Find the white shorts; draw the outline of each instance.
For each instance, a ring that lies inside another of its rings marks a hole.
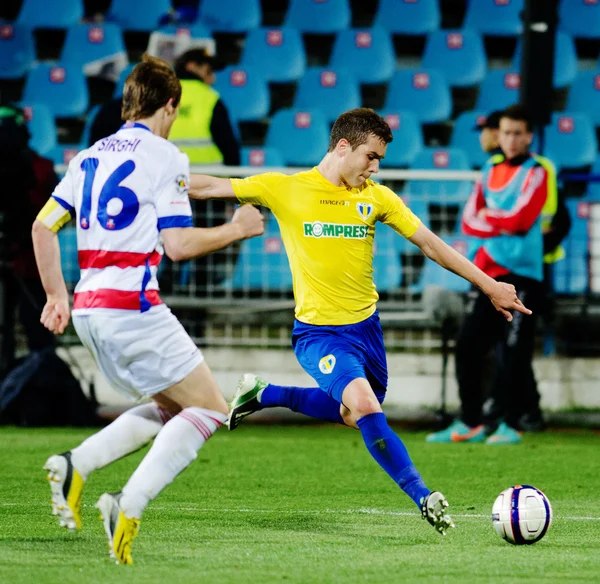
[[[204,360],[203,356],[178,320],[166,306],[162,305],[144,313],[124,311],[106,313],[100,310],[92,314],[73,315],[73,323],[80,339],[96,360],[100,370],[116,390],[134,400],[152,396],[180,382]]]

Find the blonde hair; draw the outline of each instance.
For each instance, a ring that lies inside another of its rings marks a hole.
[[[174,71],[169,67],[167,63],[157,58],[144,54],[141,63],[137,64],[126,80],[123,94],[121,114],[122,119],[133,121],[150,117],[159,109],[167,104],[169,100],[173,99],[173,106],[177,107],[180,101],[182,91],[181,84]]]

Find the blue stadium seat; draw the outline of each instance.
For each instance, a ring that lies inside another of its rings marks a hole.
[[[275,147],[242,147],[241,152],[241,166],[253,166],[260,167],[265,166],[276,167],[280,167],[284,166],[284,161],[280,152]]]
[[[403,69],[395,72],[389,85],[384,110],[411,111],[419,118],[421,123],[439,123],[444,122],[450,118],[452,110],[452,100],[449,86],[443,73],[438,70],[430,69]]]
[[[600,109],[598,105],[600,102],[600,68],[592,70],[587,70],[579,71],[573,83],[570,88],[566,105],[566,109],[570,111],[586,113],[590,118],[594,126],[600,126]]]
[[[519,102],[520,79],[520,75],[517,70],[511,69],[497,69],[488,71],[480,85],[476,108],[478,110],[489,112],[502,109]]]
[[[554,291],[559,294],[581,294],[587,291],[589,283],[589,268],[588,264],[589,252],[589,245],[588,226],[590,206],[587,202],[571,199],[565,201],[572,221],[571,230],[561,244],[567,256],[562,260],[553,264],[553,279]]]
[[[126,31],[152,32],[154,30],[158,29],[160,19],[170,11],[171,7],[171,0],[112,0],[110,11],[107,16],[107,20],[115,21],[120,24],[121,28]]]
[[[245,43],[241,61],[242,66],[251,66],[259,68],[266,81],[283,83],[296,81],[304,74],[306,67],[306,56],[301,35],[297,30],[290,28],[279,29],[275,28],[259,28],[251,31],[248,35]]]
[[[405,192],[408,197],[423,197],[428,203],[459,202],[465,202],[472,190],[472,181],[452,180],[411,180],[406,183]],[[424,149],[414,158],[411,168],[425,170],[470,170],[469,161],[465,152],[457,148],[437,148],[429,147]]]
[[[130,63],[121,70],[120,74],[115,86],[115,90],[113,96],[116,99],[122,97],[124,89],[125,82],[127,78],[137,63]]]
[[[32,29],[39,28],[66,28],[76,23],[84,17],[83,0],[55,0],[51,1],[45,0],[24,0],[16,22]]]
[[[455,87],[471,87],[480,83],[484,77],[487,69],[487,59],[482,39],[479,33],[471,30],[441,30],[431,32],[427,40],[421,64],[423,68],[436,69],[443,71],[450,86]]]
[[[577,55],[575,45],[571,36],[559,30],[556,35],[555,46],[555,66],[553,78],[553,84],[555,88],[563,88],[569,86],[574,80],[578,69]],[[520,64],[522,43],[519,39],[512,62],[512,68],[516,70],[520,70]]]
[[[600,201],[600,181],[598,182],[589,182],[586,190],[585,197],[587,200]],[[600,155],[598,155],[595,160],[590,170],[590,174],[592,174],[600,176]]]
[[[270,110],[270,95],[268,86],[261,74],[259,69],[249,67],[231,66],[217,73],[217,80],[214,88],[219,92],[222,99],[227,108],[232,119],[236,121],[250,121],[264,119]]]
[[[61,55],[61,63],[79,67],[98,61],[117,56],[123,65],[127,63],[127,55],[121,30],[117,24],[110,23],[99,24],[77,24],[68,28]]]
[[[29,143],[30,147],[41,155],[45,155],[51,152],[57,146],[57,134],[54,116],[49,106],[44,103],[36,103],[23,101],[19,105],[24,110],[27,122],[27,126],[31,136]]]
[[[101,108],[101,105],[96,105],[91,108],[87,114],[85,123],[84,128],[82,133],[80,145],[81,149],[87,148],[89,145],[91,130],[94,120]]]
[[[302,166],[309,167],[318,164],[328,147],[329,139],[329,127],[323,114],[319,111],[304,111],[292,109],[282,109],[273,115],[267,134],[266,145],[278,149],[283,157],[285,164],[291,166]]]
[[[393,168],[406,167],[411,165],[416,155],[423,149],[424,145],[422,130],[418,119],[416,115],[409,111],[399,111],[387,110],[380,113],[389,125],[393,135],[393,140],[387,147],[385,158],[381,162],[381,168]]]
[[[209,28],[203,23],[199,21],[193,23],[186,23],[162,25],[158,30],[158,32],[168,35],[185,35],[193,39],[212,39],[212,34]]]
[[[60,251],[62,272],[66,283],[69,288],[73,288],[79,280],[80,276],[80,271],[78,262],[77,239],[76,228],[68,224],[58,232],[58,238]]]
[[[83,115],[88,108],[89,100],[88,87],[83,73],[79,67],[65,65],[65,66],[48,63],[40,63],[31,70],[27,77],[22,98],[23,102],[38,103],[47,103],[55,117],[74,117]]]
[[[347,29],[339,32],[334,43],[330,64],[333,69],[345,68],[351,71],[359,82],[367,84],[374,83],[384,83],[390,80],[395,68],[395,57],[394,48],[389,34],[384,28],[375,28],[371,29]]]
[[[360,107],[361,103],[361,97],[358,83],[351,73],[346,70],[333,71],[326,68],[308,68],[306,73],[299,81],[295,96],[294,107],[300,110],[320,109],[328,122],[333,122],[342,113],[348,110]]]
[[[516,36],[522,33],[522,23],[520,18],[520,14],[524,6],[524,0],[507,0],[503,1],[493,0],[469,0],[463,26],[466,28],[471,28],[485,35],[492,36]]]
[[[411,2],[399,0],[379,0],[379,6],[374,21],[374,26],[381,26],[393,34],[414,35],[425,35],[440,28],[441,17],[438,0],[419,0]]]
[[[199,20],[212,30],[217,32],[238,33],[245,33],[261,26],[262,18],[262,12],[260,0],[201,0],[199,11]]]
[[[46,156],[53,161],[55,165],[68,165],[71,159],[78,154],[81,149],[80,144],[61,144],[54,147]]]
[[[16,79],[24,77],[29,70],[36,58],[34,40],[31,29],[19,24],[0,23],[0,79]]]
[[[573,168],[586,166],[594,163],[598,149],[598,145],[593,125],[587,114],[566,112],[552,114],[551,124],[547,127],[545,136],[548,155],[554,162],[557,168]]]
[[[400,247],[403,237],[397,233],[394,229],[382,223],[377,223],[375,229],[373,255],[373,276],[376,287],[379,292],[387,292],[395,289],[400,286],[402,278],[402,268],[400,256]]]
[[[485,113],[478,111],[468,111],[459,115],[455,122],[451,139],[450,146],[462,149],[466,154],[472,166],[480,168],[485,163],[489,156],[489,154],[483,151],[479,140],[480,132],[477,128],[477,124],[485,119]]]
[[[351,18],[350,6],[348,0],[291,0],[284,25],[295,28],[304,33],[315,33],[322,34],[335,33],[346,29],[350,26]]]
[[[466,280],[457,275],[446,270],[433,261],[426,260],[419,281],[415,286],[411,287],[412,293],[422,293],[428,286],[440,286],[445,289],[459,293],[467,293],[471,288],[471,284]],[[446,243],[466,257],[468,253],[469,243],[466,237],[462,236],[446,236],[442,238]]]
[[[559,8],[559,28],[569,34],[576,38],[596,39],[600,38],[600,5],[597,1],[591,0],[561,0]]]
[[[245,240],[242,244],[231,281],[223,284],[224,288],[231,288],[235,290],[259,290],[284,292],[292,290],[292,277],[287,258],[277,223],[273,216],[268,220],[263,236]]]

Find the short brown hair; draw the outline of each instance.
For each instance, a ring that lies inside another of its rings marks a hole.
[[[145,54],[141,63],[137,64],[126,80],[123,94],[121,114],[122,119],[133,121],[150,117],[159,109],[167,104],[168,100],[173,99],[173,106],[177,107],[180,101],[182,91],[181,84],[174,71],[163,61]]]
[[[366,143],[370,135],[376,136],[383,142],[387,144],[393,141],[393,135],[387,122],[373,110],[369,108],[358,108],[348,111],[340,115],[335,122],[331,131],[328,151],[332,153],[340,139],[346,139],[353,150],[362,144]]]
[[[524,105],[520,104],[515,104],[506,108],[501,114],[500,119],[505,118],[509,119],[513,121],[523,121],[526,125],[527,132],[532,132],[532,122],[530,114],[528,109]]]

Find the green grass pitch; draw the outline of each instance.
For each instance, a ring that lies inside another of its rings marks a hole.
[[[425,444],[424,434],[398,430],[428,485],[445,493],[457,526],[444,539],[421,518],[412,502],[396,487],[369,456],[357,431],[333,426],[262,426],[246,424],[231,434],[221,429],[200,453],[197,460],[148,507],[133,549],[134,566],[116,566],[109,561],[104,533],[93,505],[102,492],[119,490],[146,451],[139,452],[92,475],[84,491],[83,531],[75,535],[59,529],[55,518],[50,515],[49,492],[41,467],[48,455],[74,446],[93,431],[74,429],[30,429],[0,428],[0,582],[4,584],[85,583],[294,583],[499,582],[600,582],[600,436],[589,431],[528,435],[521,446],[449,445]],[[492,503],[501,490],[517,483],[533,484],[545,492],[553,505],[555,519],[546,537],[534,546],[514,547],[497,537],[490,521]]]

